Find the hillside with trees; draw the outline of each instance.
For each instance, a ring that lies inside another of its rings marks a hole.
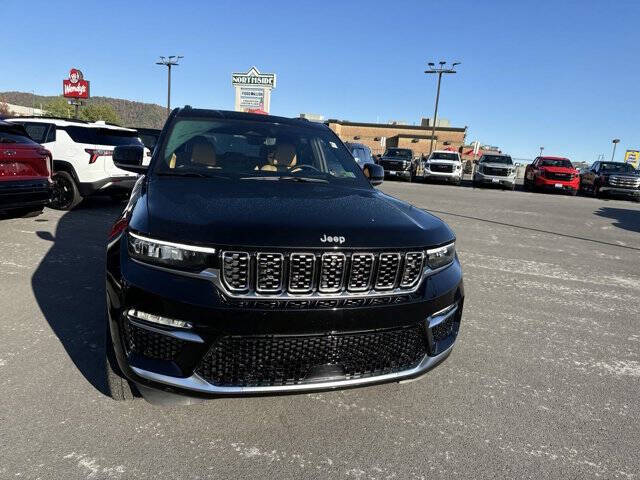
[[[92,97],[80,109],[80,118],[88,120],[103,120],[129,127],[162,128],[166,119],[166,108],[159,105],[108,97]],[[67,104],[67,100],[60,96],[46,96],[36,95],[26,92],[0,92],[0,103],[4,102],[27,107],[41,108],[56,116],[71,117],[74,113],[74,107]]]

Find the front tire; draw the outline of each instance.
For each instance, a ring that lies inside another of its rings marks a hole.
[[[133,400],[136,396],[136,388],[123,376],[117,363],[110,330],[109,325],[107,320],[107,325],[105,339],[105,373],[108,392],[114,400],[119,401]]]
[[[82,201],[82,197],[73,178],[68,172],[62,171],[58,171],[52,176],[53,184],[53,192],[51,200],[50,207],[54,209],[66,211],[72,209]]]

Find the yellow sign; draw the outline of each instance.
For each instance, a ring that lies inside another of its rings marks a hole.
[[[640,151],[636,150],[627,150],[625,154],[624,159],[626,163],[630,163],[637,170],[640,164]]]

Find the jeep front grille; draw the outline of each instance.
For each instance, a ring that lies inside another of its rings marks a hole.
[[[351,296],[366,295],[372,292],[389,293],[397,289],[408,290],[416,286],[422,276],[425,254],[421,251],[405,252],[364,253],[356,252],[328,252],[322,253],[296,252],[287,254],[266,252],[255,253],[245,252],[222,252],[222,276],[223,284],[233,296],[237,293],[251,296],[252,292],[260,296],[282,295],[292,297],[310,295],[346,295]]]
[[[222,253],[222,267],[223,277],[226,283],[227,288],[235,292],[240,292],[247,291],[249,287],[249,262],[250,258],[248,253],[244,252],[234,252],[231,251]]]

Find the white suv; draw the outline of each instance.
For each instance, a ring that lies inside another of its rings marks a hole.
[[[99,193],[108,194],[115,198],[120,199],[129,193],[137,178],[136,174],[127,172],[116,167],[112,160],[114,146],[133,144],[143,146],[137,131],[116,126],[102,122],[88,122],[77,120],[46,117],[17,117],[6,121],[22,124],[32,138],[53,153],[53,174],[52,178],[54,183],[51,207],[67,211],[82,201],[83,197]]]
[[[426,161],[421,161],[416,171],[416,178],[427,179],[433,179],[442,180],[454,183],[458,185],[461,183],[463,171],[462,170],[462,163],[458,152],[446,151],[439,151],[435,150],[430,154]]]

